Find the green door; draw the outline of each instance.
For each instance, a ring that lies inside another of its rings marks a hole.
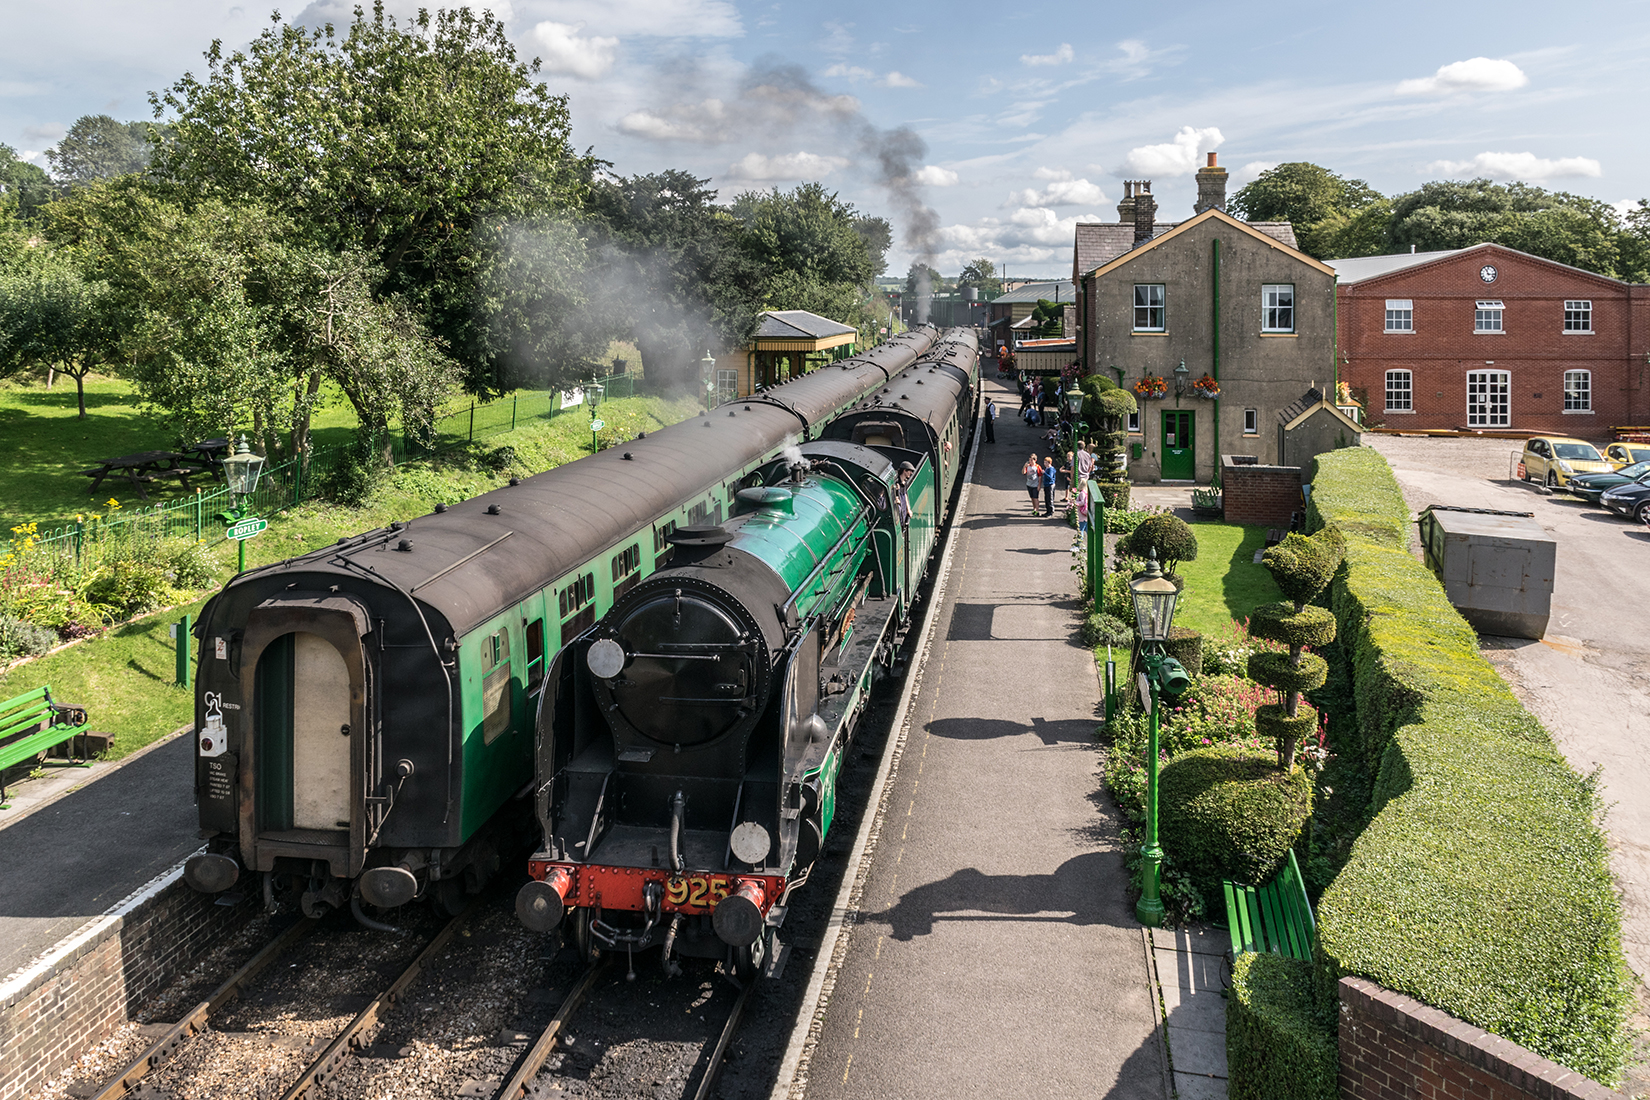
[[[1195,476],[1194,445],[1194,413],[1190,410],[1164,410],[1162,414],[1162,454],[1161,477],[1166,480],[1193,480]]]

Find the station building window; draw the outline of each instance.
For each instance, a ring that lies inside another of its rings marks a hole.
[[[1258,410],[1253,408],[1245,408],[1243,414],[1243,431],[1245,435],[1254,435],[1258,434]]]
[[[1564,401],[1563,412],[1592,412],[1590,370],[1569,370],[1564,373],[1563,383]]]
[[[1564,311],[1563,332],[1568,333],[1589,333],[1593,331],[1591,321],[1592,305],[1590,300],[1565,300]]]
[[[739,371],[732,369],[718,368],[716,372],[716,401],[718,405],[733,401],[738,398],[738,387]]]
[[[1413,300],[1401,299],[1392,299],[1385,302],[1385,333],[1413,333]]]
[[[1385,412],[1413,413],[1413,378],[1410,369],[1388,370],[1385,374]]]
[[[1476,301],[1474,331],[1479,334],[1492,333],[1499,334],[1503,332],[1503,317],[1504,305],[1502,301]]]
[[[1142,434],[1141,421],[1141,414],[1137,411],[1127,414],[1127,432],[1130,434]]]
[[[1165,286],[1161,284],[1134,284],[1134,332],[1165,332]]]
[[[1263,308],[1262,331],[1269,333],[1294,333],[1294,286],[1290,284],[1268,284],[1263,286]]]

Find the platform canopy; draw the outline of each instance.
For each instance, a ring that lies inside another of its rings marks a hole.
[[[808,352],[821,351],[851,343],[857,338],[856,328],[800,309],[781,311],[766,311],[760,314],[760,323],[753,344],[756,351],[795,351]]]

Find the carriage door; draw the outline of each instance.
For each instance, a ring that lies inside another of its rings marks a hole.
[[[1468,401],[1467,408],[1469,427],[1506,427],[1510,425],[1510,371],[1472,371],[1467,374]]]
[[[259,825],[266,830],[296,829],[331,831],[350,828],[350,732],[351,688],[348,668],[342,655],[328,640],[303,631],[285,634],[268,645],[259,659],[256,702],[259,773]]]

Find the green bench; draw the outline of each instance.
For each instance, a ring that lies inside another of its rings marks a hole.
[[[1315,940],[1315,923],[1295,854],[1291,849],[1286,864],[1271,882],[1258,887],[1223,881],[1223,886],[1233,959],[1247,951],[1275,953],[1310,961]]]
[[[4,775],[8,769],[62,744],[89,729],[85,708],[59,704],[53,701],[48,685],[0,703],[0,809],[10,808],[5,793]]]

